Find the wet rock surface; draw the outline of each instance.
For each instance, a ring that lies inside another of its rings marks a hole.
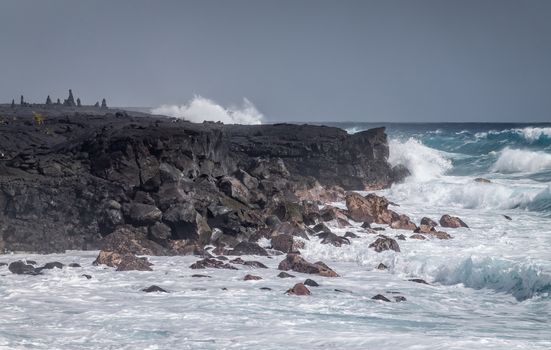
[[[287,290],[286,294],[291,295],[306,296],[311,294],[310,290],[302,283],[298,283],[293,286],[293,287],[288,290]]]
[[[280,263],[278,267],[279,270],[287,271],[292,270],[296,272],[311,274],[317,274],[321,276],[328,277],[338,277],[337,273],[324,264],[319,262],[313,264],[308,262],[300,256],[295,254],[288,254],[286,258],[282,261]]]
[[[397,242],[393,239],[389,237],[380,235],[374,242],[372,242],[368,247],[373,248],[376,252],[381,252],[387,250],[392,250],[396,252],[400,252],[400,248]]]
[[[439,222],[442,227],[455,228],[463,227],[468,228],[468,225],[459,218],[457,217],[446,214],[442,216]]]
[[[168,293],[168,291],[160,287],[155,285],[151,285],[151,286],[141,290],[144,292],[149,293],[155,292],[162,293]]]
[[[99,255],[93,263],[95,265],[106,265],[111,267],[115,267],[117,271],[152,271],[151,264],[146,257],[136,257],[135,255],[127,253],[128,254],[120,254],[116,252],[106,251],[100,251]]]
[[[27,264],[25,262],[21,261],[17,261],[10,263],[8,266],[9,271],[13,273],[13,274],[26,275],[37,275],[41,273],[40,270],[36,269],[33,265]]]

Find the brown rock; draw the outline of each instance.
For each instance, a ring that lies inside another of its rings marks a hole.
[[[101,250],[115,252],[124,255],[128,254],[143,255],[168,255],[169,251],[165,248],[157,243],[148,239],[146,228],[135,228],[128,225],[118,227],[114,232],[113,232],[103,238],[101,244]]]
[[[440,220],[440,224],[442,227],[455,228],[464,227],[468,228],[467,224],[463,222],[460,218],[452,216],[446,214],[442,216]]]
[[[338,274],[324,264],[313,264],[308,262],[304,259],[298,255],[294,254],[288,254],[286,258],[282,261],[280,263],[278,267],[279,270],[287,271],[291,270],[302,273],[317,274],[326,277],[338,277]]]
[[[189,267],[192,269],[202,269],[209,268],[226,269],[237,270],[237,268],[231,265],[215,259],[209,258],[205,258],[194,263]]]
[[[350,242],[347,238],[339,236],[331,232],[323,232],[318,235],[321,239],[322,239],[321,244],[330,244],[336,247],[340,247],[344,244],[349,246]]]
[[[490,180],[483,178],[476,178],[472,181],[479,183],[481,183],[490,184],[491,182]]]
[[[369,245],[370,248],[375,248],[373,249],[377,252],[381,252],[387,250],[393,250],[400,253],[400,249],[398,243],[393,239],[389,237],[382,235]]]
[[[153,271],[150,267],[152,265],[147,258],[143,257],[139,258],[132,254],[120,254],[116,252],[106,251],[101,250],[96,260],[92,263],[95,265],[103,264],[112,267],[116,267],[118,271],[129,271],[133,270],[142,271]]]
[[[358,222],[377,222],[379,223],[381,215],[388,210],[389,203],[385,198],[370,194],[370,195],[364,197],[359,194],[354,192],[351,192],[346,195],[346,205],[351,219]]]
[[[413,230],[417,229],[417,227],[415,223],[413,223],[407,215],[401,214],[397,219],[393,219],[393,220],[390,225],[392,228],[396,229]]]
[[[439,224],[433,220],[427,217],[423,217],[421,220],[420,224],[432,227],[435,227]]]
[[[426,237],[420,234],[414,234],[409,237],[410,239],[425,240],[426,238]]]
[[[288,290],[287,290],[286,294],[291,295],[297,295],[301,296],[310,295],[311,293],[307,287],[302,283],[296,283],[294,287]]]
[[[445,232],[439,231],[431,231],[427,233],[425,233],[433,237],[440,239],[451,239],[452,237],[452,236]]]
[[[299,249],[304,248],[304,242],[300,241],[296,241],[291,235],[284,234],[282,235],[275,236],[271,238],[272,248],[273,249],[281,251],[285,253],[298,253]]]

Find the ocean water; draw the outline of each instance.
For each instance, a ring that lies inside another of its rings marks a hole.
[[[390,140],[390,163],[407,165],[412,174],[405,182],[378,192],[399,205],[391,209],[408,215],[417,222],[424,216],[437,220],[444,214],[458,215],[471,227],[445,230],[454,237],[450,240],[414,240],[398,241],[402,252],[386,251],[378,254],[367,246],[377,237],[362,230],[359,223],[345,230],[328,223],[338,235],[350,230],[360,236],[349,245],[338,248],[321,244],[315,238],[307,242],[302,255],[312,262],[322,260],[341,274],[340,278],[326,278],[291,272],[296,278],[278,279],[277,265],[283,257],[243,257],[263,262],[269,269],[250,269],[237,264],[238,270],[192,270],[187,267],[198,259],[194,257],[152,257],[154,272],[116,272],[109,268],[91,265],[98,252],[71,252],[55,255],[14,254],[0,256],[0,263],[26,258],[42,262],[55,261],[80,263],[82,267],[46,271],[42,276],[19,276],[11,274],[5,265],[0,267],[0,349],[335,349],[551,349],[551,125],[490,124],[391,124],[386,127]],[[321,286],[310,288],[313,294],[307,297],[287,296],[284,291],[307,278],[314,278]],[[351,133],[379,125],[368,124],[337,124]],[[166,288],[170,293],[142,293],[141,289],[153,284]],[[246,273],[262,276],[260,281],[242,281]],[[384,234],[392,236],[411,232],[386,228]],[[378,293],[394,301],[388,303],[370,299]],[[411,278],[422,278],[431,285],[410,282]],[[478,176],[490,180],[490,184],[474,182]],[[408,301],[395,303],[394,296],[404,296]],[[380,262],[388,266],[389,270],[376,270]],[[211,278],[192,278],[195,273],[205,274]],[[90,280],[81,277],[84,273],[92,275]],[[332,203],[343,208],[345,203]]]

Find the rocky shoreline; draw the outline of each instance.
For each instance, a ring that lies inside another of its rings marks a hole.
[[[308,262],[299,255],[305,240],[315,239],[338,248],[356,237],[351,231],[342,236],[334,234],[326,223],[347,227],[351,221],[363,223],[362,228],[376,239],[368,246],[379,252],[387,250],[401,251],[396,240],[407,239],[403,233],[393,237],[380,234],[383,225],[410,232],[408,239],[450,239],[451,235],[436,229],[437,223],[426,217],[417,225],[408,216],[389,209],[391,202],[374,194],[364,196],[352,191],[381,189],[403,179],[409,172],[403,167],[391,167],[387,161],[389,150],[384,127],[350,135],[341,129],[320,126],[284,124],[248,126],[213,123],[195,124],[159,116],[145,116],[122,111],[108,111],[103,114],[70,114],[59,105],[52,114],[38,122],[33,114],[13,113],[13,108],[0,108],[0,248],[5,252],[19,251],[49,253],[67,250],[101,250],[94,263],[113,267],[120,271],[153,269],[146,256],[163,255],[197,255],[201,259],[191,265],[191,269],[220,268],[237,270],[239,265],[257,268],[267,267],[258,261],[244,260],[238,256],[273,256],[285,254],[278,267],[283,277],[290,272],[313,274],[325,277],[338,277],[338,273],[322,262]],[[43,269],[64,267],[55,261],[40,268],[21,260],[9,265],[11,273],[38,275]],[[466,226],[460,219],[446,215],[439,220],[442,227]],[[310,293],[305,284],[297,284],[287,292],[303,296]],[[347,209],[340,209],[327,203],[345,201]],[[257,243],[261,239],[269,240],[271,245],[267,250]],[[245,280],[259,279],[254,275],[246,275]],[[385,269],[384,263],[376,268]]]

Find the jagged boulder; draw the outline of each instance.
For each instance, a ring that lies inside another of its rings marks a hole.
[[[218,185],[221,191],[230,197],[244,204],[249,204],[251,195],[248,189],[245,185],[235,178],[228,176],[224,176],[219,180]]]
[[[359,194],[354,192],[351,192],[346,195],[346,204],[350,218],[355,221],[360,222],[364,222],[384,224],[391,224],[391,222],[399,217],[396,213],[388,209],[389,202],[385,197],[381,197],[373,194],[369,194],[364,197]]]
[[[442,216],[439,222],[440,222],[440,226],[450,228],[456,228],[463,227],[468,228],[468,225],[464,222],[458,217],[452,216],[451,216],[447,214]]]
[[[295,254],[288,254],[284,260],[278,265],[278,269],[283,271],[287,271],[292,270],[296,272],[312,274],[317,274],[326,277],[337,277],[339,276],[336,272],[329,268],[325,265],[319,264],[313,264],[308,262],[300,256]]]

